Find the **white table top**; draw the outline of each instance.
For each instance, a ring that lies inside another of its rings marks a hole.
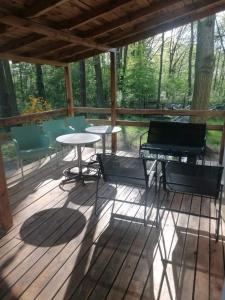
[[[102,126],[92,126],[85,129],[88,132],[98,134],[109,134],[116,133],[121,131],[121,128],[117,126],[112,126],[104,125]]]
[[[56,141],[62,144],[69,145],[81,145],[92,144],[99,141],[101,139],[99,135],[87,133],[71,133],[73,134],[68,134],[60,136],[56,138]]]

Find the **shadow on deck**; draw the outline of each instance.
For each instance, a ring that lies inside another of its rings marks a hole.
[[[114,210],[117,214],[127,216],[119,219],[116,215],[111,216],[112,201],[105,201],[98,215],[94,215],[93,206],[95,195],[95,182],[91,182],[84,185],[77,183],[68,183],[63,191],[59,186],[62,176],[62,170],[69,165],[74,157],[73,152],[68,154],[57,168],[56,160],[50,162],[46,161],[40,167],[35,164],[28,165],[24,182],[18,173],[13,174],[8,180],[14,224],[10,231],[0,239],[0,299],[116,299],[205,299],[220,299],[224,275],[224,221],[222,221],[219,241],[215,244],[215,222],[210,220],[178,213],[172,213],[166,210],[160,210],[160,218],[156,223],[156,201],[162,201],[162,206],[171,208],[198,212],[200,208],[198,198],[191,202],[191,197],[171,193],[168,199],[162,190],[159,198],[152,189],[148,205],[151,212],[148,226],[144,228],[143,223],[134,222],[131,217],[143,218],[143,207],[139,205],[142,201],[143,191],[130,187],[119,185],[117,190],[111,185],[101,184],[101,192],[106,196],[129,200],[132,204],[116,203]],[[207,213],[214,214],[212,202],[208,199],[201,208]],[[85,149],[84,156],[88,157],[93,153],[92,149]],[[119,155],[130,155],[121,151]]]

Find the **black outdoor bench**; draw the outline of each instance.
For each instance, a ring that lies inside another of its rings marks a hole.
[[[206,147],[206,123],[185,123],[179,122],[157,121],[150,121],[149,130],[140,136],[140,155],[143,150],[147,151],[151,154],[170,156],[180,157],[187,157],[192,159],[196,159],[197,157],[204,158]],[[143,136],[148,133],[147,139],[147,143],[142,143]]]

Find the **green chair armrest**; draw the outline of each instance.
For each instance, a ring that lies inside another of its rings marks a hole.
[[[64,128],[63,131],[64,133],[62,134],[66,134],[75,133],[75,129],[71,126]]]
[[[21,151],[20,150],[19,144],[17,140],[14,138],[12,140],[15,146],[17,152]]]

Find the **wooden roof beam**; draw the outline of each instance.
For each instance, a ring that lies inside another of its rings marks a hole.
[[[32,33],[23,38],[17,38],[10,41],[5,44],[1,45],[0,48],[0,52],[5,52],[13,50],[17,50],[23,47],[33,43],[34,42],[43,38],[43,35],[38,34],[34,33]]]
[[[171,15],[169,16],[168,14],[160,16],[160,22],[157,23],[158,19],[159,18],[155,18],[151,20],[151,24],[155,24],[149,28],[148,27],[150,21],[143,25],[142,31],[136,33],[133,28],[131,32],[131,36],[126,37],[126,35],[122,37],[118,34],[118,40],[114,41],[110,41],[110,45],[113,47],[119,47],[124,45],[129,44],[138,40],[144,39],[154,35],[171,29],[177,27],[187,24],[189,22],[195,21],[204,17],[208,14],[209,6],[205,7],[203,11],[198,9],[196,11],[196,5],[194,12],[189,10],[190,12],[178,17],[175,11],[171,21]],[[90,57],[92,52],[90,50],[86,50],[78,53],[76,53],[70,56],[63,57],[62,60],[68,62],[80,60],[80,59]],[[211,6],[214,1],[210,0],[206,0],[208,4],[210,4],[210,13],[213,14],[219,11],[224,8],[225,4],[225,0],[221,1],[216,7],[215,4],[213,9]],[[109,40],[112,39],[110,35]],[[190,8],[190,6],[187,7]],[[96,53],[98,52],[93,52]]]
[[[84,53],[76,54],[72,54],[74,55],[67,58],[62,58],[62,61],[66,63],[74,62],[78,61],[82,59],[86,59],[94,56],[100,54],[104,53],[103,51],[93,50],[89,50]]]
[[[118,33],[112,34],[106,38],[99,39],[98,42],[104,41],[104,43],[109,44],[114,47],[115,43],[121,41],[128,39],[126,38],[131,38],[130,40],[134,40],[132,37],[136,36],[138,39],[138,34],[142,34],[144,32],[148,32],[152,30],[154,32],[156,31],[158,27],[169,22],[174,22],[181,19],[185,17],[186,23],[190,22],[191,16],[195,16],[193,20],[197,20],[211,14],[213,14],[221,10],[225,7],[225,0],[217,1],[216,4],[214,0],[200,0],[200,1],[192,3],[170,13],[165,13],[159,17],[155,17],[150,20],[132,27],[129,31],[124,32],[124,34]],[[167,25],[163,26],[166,28]],[[155,27],[155,31],[154,30]]]
[[[10,15],[4,12],[0,11],[0,23],[16,27],[22,28],[30,32],[35,32],[42,35],[46,36],[50,39],[57,40],[62,40],[72,44],[76,44],[85,46],[85,47],[97,49],[101,51],[111,51],[110,47],[103,45],[98,44],[91,40],[84,39],[69,33],[65,31],[61,31],[36,22],[12,15]]]
[[[132,2],[134,0],[113,0],[111,4],[107,3],[105,4],[101,4],[97,7],[92,9],[91,10],[86,12],[80,16],[78,16],[75,18],[71,18],[70,20],[66,20],[61,22],[57,24],[57,28],[65,29],[69,29],[72,30],[82,25],[84,25],[96,19],[114,11],[115,11]]]
[[[25,62],[35,64],[39,64],[43,65],[44,64],[56,66],[63,67],[67,65],[67,63],[53,60],[47,59],[42,58],[32,57],[21,56],[11,52],[6,52],[8,53],[0,53],[0,59],[4,59],[11,60],[17,62]]]
[[[118,0],[109,6],[108,4],[100,7],[85,14],[78,18],[73,19],[61,22],[55,24],[55,29],[67,29],[71,30],[76,27],[84,24],[99,17],[118,9],[133,1],[131,0]],[[25,13],[20,15],[28,18],[37,17],[43,14],[57,6],[58,6],[64,3],[69,0],[40,0],[31,7],[26,9]],[[13,48],[7,47],[7,43],[5,46],[6,51],[22,48],[29,44],[35,43],[42,38],[34,38],[31,42],[29,36],[19,39],[19,44],[17,43],[18,39],[15,39],[15,46],[13,41],[12,43],[14,46]],[[1,25],[5,32],[6,25]],[[50,52],[56,50],[51,48]],[[10,46],[11,42],[10,43],[8,46]],[[64,46],[61,47],[64,48]]]
[[[46,56],[55,52],[62,50],[62,51],[68,49],[76,47],[83,47],[81,46],[74,46],[76,45],[66,43],[62,41],[58,41],[60,42],[51,43],[51,44],[44,45],[39,49],[33,49],[29,51],[23,52],[22,55],[27,56],[27,55],[34,56],[32,55],[40,57],[44,55],[45,56]]]
[[[112,43],[111,42],[111,46],[116,47],[118,47],[126,45],[134,42],[138,40],[142,40],[154,35],[170,30],[174,28],[182,26],[188,23],[196,21],[205,17],[209,15],[209,11],[207,10],[203,10],[201,11],[196,11],[189,15],[179,17],[181,18],[176,18],[176,20],[169,20],[158,26],[155,26],[155,28],[150,28],[150,29],[139,32],[129,37],[125,37]],[[210,15],[212,15],[224,9],[225,7],[225,2],[224,4],[220,4],[220,6],[214,6],[216,7],[210,9]]]
[[[69,0],[38,0],[32,5],[26,8],[25,12],[21,15],[24,17],[31,18],[38,17],[44,14],[58,6],[63,4]]]
[[[171,0],[168,4],[168,0],[163,0],[159,2],[154,2],[150,4],[148,8],[143,8],[135,12],[121,18],[109,24],[105,24],[101,26],[96,29],[87,31],[82,34],[82,37],[89,38],[87,37],[91,37],[93,38],[109,32],[127,24],[131,24],[136,21],[147,16],[154,15],[152,14],[159,13],[162,9],[167,8],[172,8],[178,5],[182,5],[181,1],[179,0]]]

